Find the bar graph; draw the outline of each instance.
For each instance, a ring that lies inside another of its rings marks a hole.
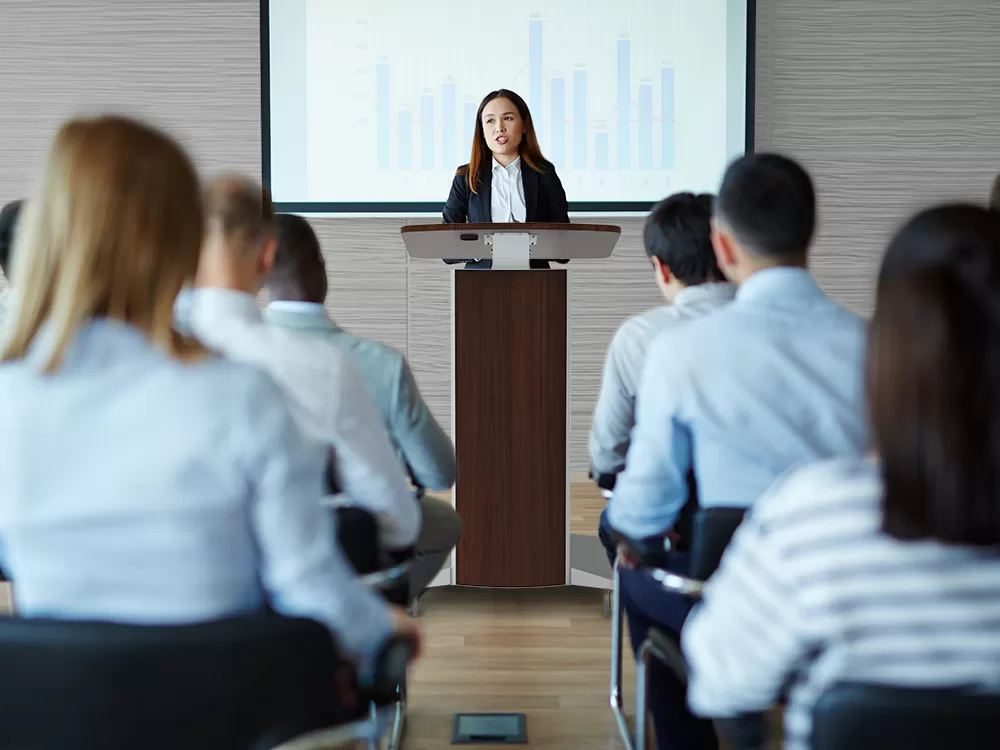
[[[612,111],[604,117],[594,117],[590,70],[586,64],[575,64],[569,73],[561,71],[548,72],[544,66],[545,19],[529,18],[525,26],[528,54],[526,95],[543,153],[561,170],[586,170],[592,166],[600,170],[673,170],[676,165],[676,70],[668,64],[637,78],[633,58],[635,52],[632,39],[624,37],[614,40],[614,95]],[[376,141],[375,164],[380,171],[392,169],[391,132],[399,133],[396,158],[399,168],[412,169],[414,152],[419,154],[419,170],[451,170],[464,161],[476,127],[477,93],[460,90],[453,77],[441,82],[438,98],[431,89],[421,92],[415,109],[407,104],[399,108],[394,126],[391,107],[392,67],[388,59],[380,56],[374,66]],[[414,133],[414,111],[419,130]]]

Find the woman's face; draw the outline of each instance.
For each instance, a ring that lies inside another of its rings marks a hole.
[[[482,122],[483,134],[490,149],[496,156],[511,156],[519,153],[519,147],[524,131],[524,123],[515,105],[507,98],[499,97],[487,103],[482,114]]]

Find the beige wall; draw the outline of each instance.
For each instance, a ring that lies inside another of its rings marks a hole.
[[[1000,4],[992,0],[758,0],[757,83],[757,147],[783,150],[801,159],[815,175],[821,199],[821,230],[812,265],[826,290],[859,312],[870,312],[873,275],[886,237],[909,210],[933,200],[983,197],[1000,163]],[[114,109],[150,117],[170,128],[192,151],[204,171],[235,170],[260,173],[258,0],[0,0],[0,202],[24,194],[57,123],[70,113]],[[317,225],[330,261],[332,311],[344,325],[406,350],[428,399],[443,422],[450,422],[449,291],[447,269],[432,262],[408,262],[398,237],[399,220],[317,220]],[[575,471],[586,470],[586,437],[605,347],[620,320],[657,302],[639,242],[639,220],[623,220],[624,237],[614,257],[607,262],[575,262],[572,267],[571,312],[572,465]]]

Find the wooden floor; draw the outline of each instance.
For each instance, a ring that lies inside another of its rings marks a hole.
[[[450,745],[452,717],[455,712],[524,712],[527,724],[528,747],[550,750],[600,750],[620,748],[608,699],[610,644],[610,620],[602,615],[602,594],[598,590],[563,587],[535,590],[497,590],[451,587],[429,590],[422,600],[421,622],[426,640],[425,656],[414,667],[411,678],[408,730],[405,746],[407,750],[436,750]],[[634,706],[634,665],[627,650],[625,661],[626,707]]]

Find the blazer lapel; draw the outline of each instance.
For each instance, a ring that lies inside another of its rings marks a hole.
[[[521,178],[524,191],[526,214],[525,222],[531,222],[536,221],[538,197],[538,186],[539,176],[537,172],[525,164],[522,159],[521,170]]]
[[[491,158],[487,165],[480,169],[478,193],[470,193],[468,219],[470,223],[490,223],[492,219],[492,173],[490,167],[493,163]]]

